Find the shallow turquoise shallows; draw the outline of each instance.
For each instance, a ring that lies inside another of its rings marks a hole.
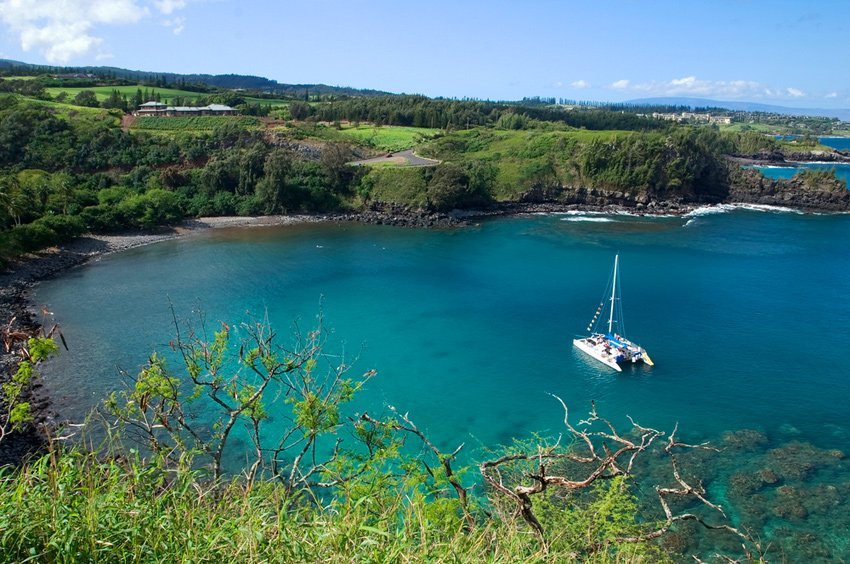
[[[772,179],[790,179],[802,170],[807,169],[822,171],[831,171],[838,179],[842,180],[846,183],[850,183],[850,164],[846,163],[834,163],[803,162],[799,163],[793,163],[793,166],[751,166],[758,170],[765,176]]]
[[[708,440],[727,449],[714,457],[720,468],[709,483],[711,497],[733,508],[728,515],[774,543],[772,556],[799,562],[823,553],[833,558],[850,556],[846,535],[850,520],[850,470],[837,452],[810,451],[808,444],[850,452],[850,250],[850,215],[805,215],[766,209],[725,206],[675,218],[590,214],[545,215],[488,220],[471,227],[448,230],[420,230],[345,224],[307,224],[293,227],[215,230],[110,256],[39,286],[35,298],[55,312],[70,346],[45,370],[55,409],[64,417],[78,420],[122,380],[118,370],[137,371],[153,350],[165,351],[174,334],[168,302],[182,318],[200,306],[213,328],[222,320],[232,326],[265,314],[284,336],[296,319],[303,330],[312,327],[320,310],[331,333],[328,352],[344,355],[356,372],[379,371],[354,408],[382,416],[390,404],[407,413],[446,452],[465,442],[465,461],[480,458],[483,449],[535,434],[554,435],[562,431],[562,408],[546,392],[561,396],[571,408],[574,422],[586,414],[591,401],[618,426],[627,427],[627,414],[643,425],[670,430],[677,421],[684,440]],[[621,375],[575,350],[571,340],[586,327],[602,297],[617,252],[620,256],[625,335],[647,348],[657,366],[627,367]],[[722,434],[745,429],[759,431],[740,434],[735,447]],[[687,550],[715,551],[715,537],[707,537],[710,544]]]

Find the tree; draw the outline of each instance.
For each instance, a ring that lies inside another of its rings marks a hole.
[[[469,196],[469,178],[464,170],[457,165],[447,163],[437,167],[427,187],[428,206],[434,209],[445,211],[460,207],[466,202]]]
[[[676,485],[672,487],[654,486],[664,516],[660,523],[647,522],[644,526],[636,526],[631,533],[625,534],[621,531],[593,541],[586,548],[586,556],[608,549],[609,544],[629,544],[642,543],[661,537],[676,523],[693,521],[710,530],[718,530],[737,537],[748,559],[753,560],[754,553],[762,557],[763,547],[749,535],[728,524],[723,509],[706,498],[706,492],[702,485],[684,477],[676,455],[679,451],[691,449],[714,449],[705,443],[696,445],[685,444],[676,439],[677,427],[663,440],[665,432],[642,426],[630,419],[632,427],[629,433],[620,433],[611,422],[599,416],[593,403],[588,417],[575,426],[569,421],[569,410],[561,398],[553,396],[563,407],[568,447],[562,448],[560,439],[553,445],[535,445],[531,448],[521,447],[498,458],[482,462],[479,467],[482,477],[495,495],[491,497],[496,514],[518,514],[537,536],[544,553],[548,550],[547,530],[535,511],[535,499],[552,489],[560,490],[564,494],[588,489],[598,482],[631,476],[639,456],[662,456],[669,460],[671,479]],[[687,500],[700,508],[693,512],[674,514],[669,499],[677,499],[677,506],[681,506],[681,500]],[[714,523],[700,509],[704,509],[714,515],[722,515],[723,521]]]
[[[126,391],[112,395],[104,405],[105,414],[136,432],[163,466],[204,461],[216,483],[225,473],[225,455],[232,441],[243,429],[252,449],[247,467],[248,482],[252,483],[261,470],[265,469],[295,495],[315,489],[333,487],[361,471],[367,462],[362,459],[355,469],[339,463],[341,439],[339,429],[348,426],[340,411],[376,372],[368,371],[358,379],[347,378],[348,365],[337,357],[324,356],[325,337],[320,316],[316,328],[303,335],[297,332],[292,346],[282,345],[276,332],[263,320],[242,324],[237,330],[222,322],[218,330],[210,331],[202,314],[196,331],[193,325],[184,330],[175,315],[174,322],[177,335],[171,346],[181,360],[181,372],[172,372],[163,356],[154,353]],[[271,413],[289,423],[273,437],[264,432]],[[373,435],[350,428],[367,449],[378,446]],[[327,372],[321,367],[329,361]]]
[[[236,194],[243,195],[250,195],[255,193],[257,182],[263,177],[266,153],[261,145],[253,145],[239,155],[239,174],[238,183],[236,189]]]
[[[59,202],[61,209],[63,215],[67,215],[69,206],[73,202],[75,194],[75,185],[69,174],[63,172],[55,174],[51,177],[51,182],[52,188],[51,192]]]
[[[4,211],[16,226],[21,224],[21,217],[24,207],[23,195],[21,189],[21,184],[16,175],[12,174],[0,177],[0,205],[2,205]]]
[[[123,112],[128,110],[126,97],[122,97],[121,93],[117,89],[113,89],[107,99],[105,99],[101,105],[103,108],[110,109],[121,109]]]
[[[341,191],[346,189],[354,175],[354,169],[348,163],[352,161],[354,157],[351,147],[348,143],[344,143],[337,142],[327,144],[322,151],[321,156],[321,163],[330,188],[336,191]]]
[[[94,91],[88,90],[81,90],[74,98],[74,103],[77,105],[91,107],[99,107],[99,103],[96,95]]]
[[[293,163],[293,158],[290,151],[278,148],[273,150],[265,159],[263,171],[265,176],[256,184],[256,192],[264,207],[265,213],[270,214],[297,208],[300,203],[299,189],[288,184],[288,177],[292,173]]]
[[[136,109],[144,103],[145,99],[141,89],[137,88],[132,100],[132,104],[134,109]]]
[[[289,103],[288,109],[292,119],[299,120],[303,120],[311,115],[311,107],[308,103],[304,102],[294,102]]]

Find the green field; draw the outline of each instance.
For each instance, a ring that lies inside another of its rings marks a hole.
[[[79,92],[87,90],[94,92],[99,101],[106,100],[115,89],[130,100],[140,88],[143,93],[146,89],[149,93],[157,92],[165,103],[174,98],[179,97],[191,100],[195,100],[202,97],[213,95],[214,93],[195,92],[170,88],[148,87],[141,85],[132,85],[128,86],[106,86],[84,87],[64,87],[46,88],[45,91],[53,98],[65,91],[69,99],[73,99]],[[257,103],[265,105],[279,106],[288,104],[289,100],[277,99],[266,99],[246,96],[242,98],[248,103]]]
[[[138,118],[133,122],[132,129],[150,131],[202,131],[211,130],[223,125],[234,124],[244,127],[257,127],[261,124],[257,118],[242,116],[194,116],[192,117],[144,117]]]
[[[787,134],[791,132],[789,127],[775,124],[747,123],[735,123],[728,125],[720,125],[719,130],[726,132],[738,132],[753,131],[766,134]]]
[[[108,98],[111,94],[113,90],[117,90],[120,94],[125,95],[130,98],[135,95],[138,89],[145,90],[158,93],[164,100],[179,96],[185,98],[196,99],[208,94],[168,88],[154,88],[137,85],[129,86],[106,86],[84,87],[69,87],[47,88],[45,90],[52,98],[64,91],[71,100],[81,91],[93,91],[96,95],[98,100],[102,101]]]
[[[439,129],[392,126],[380,126],[362,125],[357,127],[345,126],[338,131],[343,138],[347,138],[359,144],[365,144],[382,151],[394,152],[409,149],[426,139],[440,133]]]
[[[69,104],[36,99],[15,94],[10,94],[15,98],[50,109],[58,117],[65,119],[81,119],[97,120],[104,119],[113,120],[116,125],[120,124],[120,111],[97,108],[86,107]]]

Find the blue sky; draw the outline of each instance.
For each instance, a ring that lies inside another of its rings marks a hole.
[[[0,0],[0,57],[35,63],[114,66],[153,71],[255,74],[287,83],[321,83],[436,96],[511,99],[535,95],[570,99],[618,101],[655,96],[682,96],[753,101],[800,107],[850,107],[850,45],[850,0],[810,1],[766,0],[529,0],[512,2],[496,0],[422,0],[418,2],[367,0]]]

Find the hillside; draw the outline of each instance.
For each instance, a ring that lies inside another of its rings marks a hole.
[[[388,96],[392,93],[375,90],[317,84],[287,84],[263,77],[235,74],[215,75],[194,73],[190,74],[133,70],[116,67],[101,66],[68,67],[39,65],[4,59],[0,59],[0,75],[16,76],[40,74],[63,75],[71,76],[79,74],[81,79],[89,75],[104,78],[117,79],[164,87],[169,86],[202,85],[231,90],[243,90],[258,91],[274,95],[294,97],[302,97],[306,95],[365,96]]]

